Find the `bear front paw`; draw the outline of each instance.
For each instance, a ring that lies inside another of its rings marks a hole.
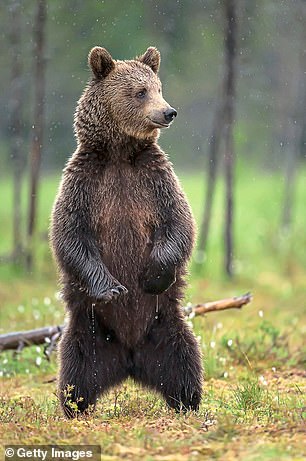
[[[176,267],[167,268],[160,265],[152,264],[152,266],[149,266],[146,270],[143,277],[142,276],[141,284],[144,291],[149,294],[159,294],[167,290],[171,286],[175,283],[176,279]]]
[[[101,301],[105,303],[107,303],[113,300],[115,300],[120,296],[125,295],[128,291],[125,287],[118,282],[117,281],[118,284],[111,286],[110,287],[105,289],[103,286],[103,288],[95,287],[95,289],[91,289],[89,293],[88,293],[90,297],[94,298]]]

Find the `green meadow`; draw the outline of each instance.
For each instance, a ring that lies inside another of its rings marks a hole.
[[[236,175],[235,202],[235,277],[229,280],[223,273],[224,186],[220,177],[217,185],[208,248],[202,266],[196,250],[190,268],[189,284],[185,302],[199,303],[252,292],[254,301],[245,307],[188,319],[200,341],[203,352],[205,372],[204,398],[198,414],[178,415],[169,410],[159,396],[128,381],[101,398],[93,415],[73,421],[66,421],[61,414],[56,393],[56,352],[48,362],[43,353],[43,346],[32,346],[17,354],[11,351],[0,353],[0,430],[2,443],[52,444],[101,444],[103,460],[142,460],[177,461],[218,459],[251,461],[272,460],[303,460],[305,453],[305,360],[306,306],[306,171],[301,169],[298,177],[291,229],[281,229],[280,224],[284,185],[283,175],[278,173],[239,166]],[[4,261],[0,267],[0,335],[8,332],[61,324],[64,319],[64,308],[59,299],[56,269],[51,257],[47,238],[50,213],[60,176],[44,176],[40,184],[38,230],[35,245],[35,268],[31,274]],[[8,255],[12,244],[12,193],[10,181],[1,177],[0,221],[1,225],[0,255]],[[198,225],[201,221],[206,175],[200,173],[179,173],[179,177],[193,209]],[[28,193],[24,183],[23,219],[24,223]]]

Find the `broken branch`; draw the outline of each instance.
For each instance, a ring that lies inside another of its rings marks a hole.
[[[251,302],[252,298],[251,293],[247,293],[243,295],[238,297],[228,298],[216,301],[209,302],[202,304],[192,305],[184,307],[183,308],[185,315],[189,315],[193,313],[197,316],[199,315],[203,315],[210,312],[220,311],[233,308],[237,308],[239,309],[243,306]]]

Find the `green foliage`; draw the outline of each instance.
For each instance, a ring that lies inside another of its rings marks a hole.
[[[234,404],[233,406],[244,411],[246,414],[248,410],[249,411],[257,411],[262,405],[262,403],[265,399],[265,390],[259,385],[258,380],[249,380],[244,383],[236,388],[233,393],[234,395]]]
[[[37,375],[54,373],[57,367],[55,362],[55,358],[54,356],[50,362],[43,353],[44,347],[40,346],[34,346],[32,347],[27,347],[22,351],[17,353],[13,351],[2,352],[0,358],[0,378],[5,377],[7,378],[18,375],[26,375],[30,377],[30,379],[34,379]]]
[[[274,327],[269,321],[265,320],[257,324],[256,330],[246,334],[243,332],[234,332],[230,335],[224,335],[221,340],[223,348],[227,349],[229,356],[239,363],[244,363],[255,360],[257,361],[264,360],[267,365],[267,362],[276,365],[282,363],[290,357],[290,353],[288,341],[290,331],[283,331],[282,336],[279,329]]]

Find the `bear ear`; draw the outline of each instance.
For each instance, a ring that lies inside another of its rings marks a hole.
[[[94,47],[90,52],[88,56],[88,63],[95,77],[99,79],[105,78],[115,67],[115,63],[108,51],[104,48],[100,47]]]
[[[138,57],[137,60],[149,66],[153,71],[153,72],[157,74],[159,70],[160,64],[160,52],[154,47],[149,47],[144,54]]]

